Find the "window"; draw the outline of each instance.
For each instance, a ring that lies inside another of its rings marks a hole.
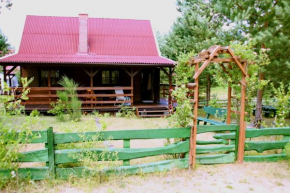
[[[41,70],[40,73],[40,86],[43,87],[47,87],[48,85],[49,74],[50,74],[50,78],[51,86],[59,86],[58,84],[59,78],[60,80],[60,75],[58,70]]]
[[[119,83],[120,76],[119,75],[119,71],[117,70],[103,70],[102,73],[102,84],[105,85],[118,85]]]

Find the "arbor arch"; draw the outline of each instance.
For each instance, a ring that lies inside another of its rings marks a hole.
[[[231,69],[233,64],[237,66],[242,74],[241,83],[241,94],[240,117],[240,122],[238,150],[238,154],[237,159],[239,163],[243,163],[246,125],[244,119],[245,112],[246,84],[246,79],[247,73],[246,66],[247,62],[241,59],[235,55],[233,50],[228,46],[224,47],[217,45],[213,45],[209,49],[201,51],[197,57],[192,57],[188,63],[191,65],[195,65],[195,73],[193,77],[195,83],[189,83],[188,86],[190,87],[194,87],[194,106],[193,115],[194,113],[193,124],[191,129],[190,146],[190,166],[194,168],[196,156],[196,145],[197,123],[198,112],[197,111],[198,107],[199,85],[199,77],[207,66],[208,66],[212,63],[218,63],[226,74],[230,72],[226,69],[228,68]],[[231,119],[231,100],[232,96],[231,95],[232,89],[230,83],[228,86],[228,97],[227,116],[226,123],[230,125]],[[227,58],[221,57],[222,54],[227,54],[231,57]],[[200,62],[202,64],[200,67]]]

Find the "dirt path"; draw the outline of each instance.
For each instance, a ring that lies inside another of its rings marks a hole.
[[[169,172],[165,172],[152,174],[139,175],[124,177],[116,177],[107,181],[98,186],[84,187],[75,187],[59,189],[61,193],[74,192],[84,192],[107,193],[111,193],[130,192],[135,193],[152,192],[181,193],[194,192],[206,193],[229,192],[257,192],[265,193],[269,192],[282,193],[290,193],[290,171],[286,162],[280,162],[278,163],[244,163],[243,165],[237,164],[213,165],[199,165],[195,171],[187,170],[174,170]]]

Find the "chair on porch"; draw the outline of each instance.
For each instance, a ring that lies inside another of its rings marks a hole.
[[[94,96],[86,96],[85,99],[87,101],[92,101],[90,102],[97,101],[97,98]],[[86,107],[90,107],[92,108],[97,105],[92,103],[90,104],[86,103]],[[85,94],[93,95],[95,93],[91,90],[87,90]]]
[[[116,96],[116,101],[130,101],[131,99],[131,97],[123,96]],[[121,86],[115,86],[116,90],[115,88],[115,94],[120,94],[124,95],[124,91],[121,89],[119,89],[117,88]],[[124,106],[125,105],[131,105],[131,103],[123,103]],[[115,103],[115,107],[117,105],[123,105],[119,103]]]

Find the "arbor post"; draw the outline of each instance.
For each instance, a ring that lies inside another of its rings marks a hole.
[[[190,157],[189,164],[190,162],[190,167],[194,169],[195,168],[196,158],[196,142],[197,128],[197,124],[198,106],[198,95],[199,97],[198,88],[198,82],[199,82],[198,78],[199,77],[195,78],[195,83],[196,83],[194,91],[194,107],[193,112],[194,116],[193,120],[193,124],[191,128],[190,145]],[[196,63],[195,66],[195,73],[198,71],[199,67],[199,63]]]
[[[238,151],[238,159],[237,157],[238,163],[243,163],[244,156],[245,140],[246,125],[244,120],[245,110],[245,104],[246,86],[246,75],[244,74],[242,74],[241,89],[241,99],[240,116],[240,125],[239,134]],[[245,70],[245,63],[243,63],[243,67]]]

